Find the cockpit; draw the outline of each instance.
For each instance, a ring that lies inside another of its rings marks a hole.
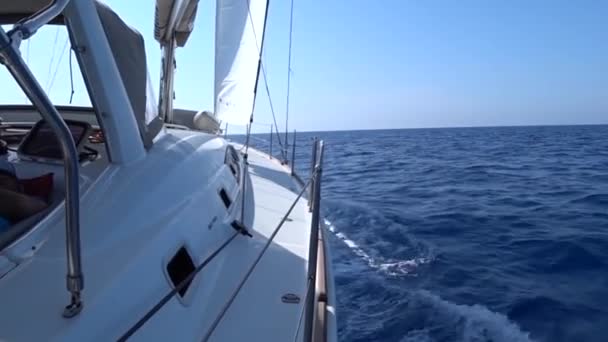
[[[59,142],[48,123],[38,115],[31,106],[0,106],[0,249],[4,248],[42,219],[59,205],[65,197],[64,161]],[[83,107],[58,107],[68,127],[78,152],[79,172],[79,185],[81,196],[108,165],[108,161],[103,133],[98,124],[92,108]]]
[[[103,1],[44,0],[0,1],[0,69],[4,70],[3,90],[0,95],[0,188],[0,201],[0,277],[36,255],[57,250],[53,242],[60,241],[65,246],[66,282],[71,301],[64,309],[63,317],[73,317],[81,311],[81,292],[84,286],[81,261],[81,219],[88,223],[104,196],[113,190],[118,194],[131,179],[137,177],[139,167],[159,150],[165,133],[165,120],[171,122],[175,47],[184,44],[191,31],[196,6],[188,6],[188,12],[169,36],[159,39],[163,55],[161,75],[161,97],[157,102],[148,70],[144,38],[139,32],[127,24]],[[62,80],[54,77],[63,59],[67,72]],[[12,103],[23,96],[33,105],[18,106],[1,104]],[[65,103],[68,99],[86,107],[61,107],[56,103]],[[105,212],[112,213],[117,205],[108,199],[109,205]],[[55,46],[63,46],[62,52],[54,59]],[[87,233],[98,233],[87,223]],[[33,37],[41,38],[41,45],[34,42]],[[160,33],[166,25],[157,23]],[[86,216],[81,214],[81,204],[85,210]],[[63,235],[66,239],[57,239],[57,234]],[[60,88],[53,93],[54,83]],[[46,60],[48,65],[38,68]]]
[[[33,227],[41,226],[44,219],[56,211],[61,211],[57,216],[66,216],[66,226],[78,226],[77,214],[70,220],[68,211],[77,212],[77,203],[110,164],[119,165],[142,157],[162,128],[163,122],[158,113],[158,105],[147,68],[144,42],[141,34],[124,23],[121,18],[103,3],[95,2],[90,10],[97,14],[98,23],[95,30],[88,30],[93,24],[70,19],[68,14],[60,14],[45,25],[23,19],[45,8],[49,0],[35,0],[21,4],[13,3],[2,5],[0,20],[6,38],[11,37],[13,46],[20,51],[19,57],[10,58],[10,49],[0,53],[9,72],[2,70],[3,91],[0,95],[0,251],[10,246]],[[33,100],[35,82],[52,103],[65,103],[71,87],[70,104],[73,96],[75,102],[86,107],[52,105],[57,111],[68,130],[61,138],[57,138],[57,120],[46,121],[51,113],[45,112],[38,101]],[[10,68],[23,62],[34,77],[25,85],[15,81],[14,76],[17,71]],[[65,141],[71,136],[78,156],[70,156],[72,163],[65,159]],[[12,102],[25,94],[35,105],[1,105]],[[17,39],[15,32],[20,32],[26,40]],[[53,92],[54,83],[62,89]],[[65,177],[71,168],[73,177]],[[100,39],[108,41],[106,45],[100,43]],[[63,43],[64,49],[55,49]]]

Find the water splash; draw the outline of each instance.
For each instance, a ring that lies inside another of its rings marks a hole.
[[[390,276],[395,276],[414,275],[419,266],[430,263],[433,260],[431,256],[413,258],[408,260],[402,260],[379,257],[373,257],[346,235],[342,232],[338,231],[334,225],[327,219],[324,219],[325,227],[348,247],[351,249],[354,254],[358,256],[372,268],[380,271]]]
[[[401,340],[409,342],[435,341],[442,332],[450,331],[455,341],[470,342],[528,342],[532,341],[528,333],[521,330],[518,325],[509,320],[505,315],[492,311],[481,305],[466,305],[456,304],[445,300],[427,291],[422,290],[414,293],[415,308],[416,314],[432,317],[432,323],[424,328],[412,330]]]

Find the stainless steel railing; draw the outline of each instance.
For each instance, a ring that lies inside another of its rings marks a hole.
[[[291,175],[294,176],[295,174],[295,158],[296,140],[296,130],[294,130],[293,135],[292,149],[291,168]]]
[[[312,154],[311,162],[310,177],[312,178],[314,175],[317,162],[317,152],[319,148],[319,142],[318,138],[315,137],[313,141]],[[315,186],[311,186],[309,190],[308,203],[309,208],[309,212],[312,212],[313,208],[313,199],[315,195],[314,190]]]
[[[58,138],[63,155],[65,178],[65,202],[67,273],[66,279],[67,288],[71,295],[70,304],[64,308],[63,316],[67,318],[76,316],[82,310],[81,292],[84,286],[81,262],[79,214],[79,183],[78,154],[71,134],[67,126],[19,53],[18,47],[21,39],[27,39],[38,29],[52,20],[64,10],[70,0],[56,0],[35,14],[13,28],[8,34],[0,27],[0,63],[4,64],[27,96],[49,125]]]
[[[312,341],[313,335],[313,324],[315,315],[315,311],[318,298],[315,294],[316,286],[318,246],[319,239],[320,219],[321,189],[322,170],[324,151],[324,141],[315,139],[313,158],[314,167],[311,177],[312,181],[310,184],[312,203],[310,210],[312,211],[311,226],[311,231],[309,245],[308,274],[308,284],[305,307],[305,316],[304,337],[303,341],[307,342]]]
[[[18,32],[19,39],[26,39],[33,35],[38,29],[51,21],[60,14],[66,7],[70,0],[53,0],[45,7],[30,17],[15,25],[13,32]],[[14,38],[12,34],[10,38]]]

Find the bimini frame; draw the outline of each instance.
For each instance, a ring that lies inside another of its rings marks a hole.
[[[0,62],[6,67],[35,107],[49,124],[58,138],[63,153],[65,178],[65,203],[67,286],[71,298],[62,315],[67,318],[77,315],[81,310],[83,305],[81,295],[84,285],[81,258],[79,216],[79,186],[78,155],[69,129],[21,56],[19,50],[20,41],[30,38],[40,28],[61,15],[69,33],[70,39],[98,120],[103,130],[110,161],[115,164],[125,164],[143,158],[146,153],[132,108],[100,20],[94,0],[55,0],[44,8],[41,0],[40,10],[28,18],[19,22],[7,33],[0,26]],[[32,7],[31,1],[23,2]]]

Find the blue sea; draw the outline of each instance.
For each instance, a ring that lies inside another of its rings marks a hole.
[[[521,127],[380,130],[301,133],[297,135],[296,171],[304,175],[308,173],[312,137],[322,138],[326,144],[322,207],[330,235],[337,292],[339,335],[341,341],[608,341],[608,126]],[[252,143],[267,151],[266,135],[256,135]]]

